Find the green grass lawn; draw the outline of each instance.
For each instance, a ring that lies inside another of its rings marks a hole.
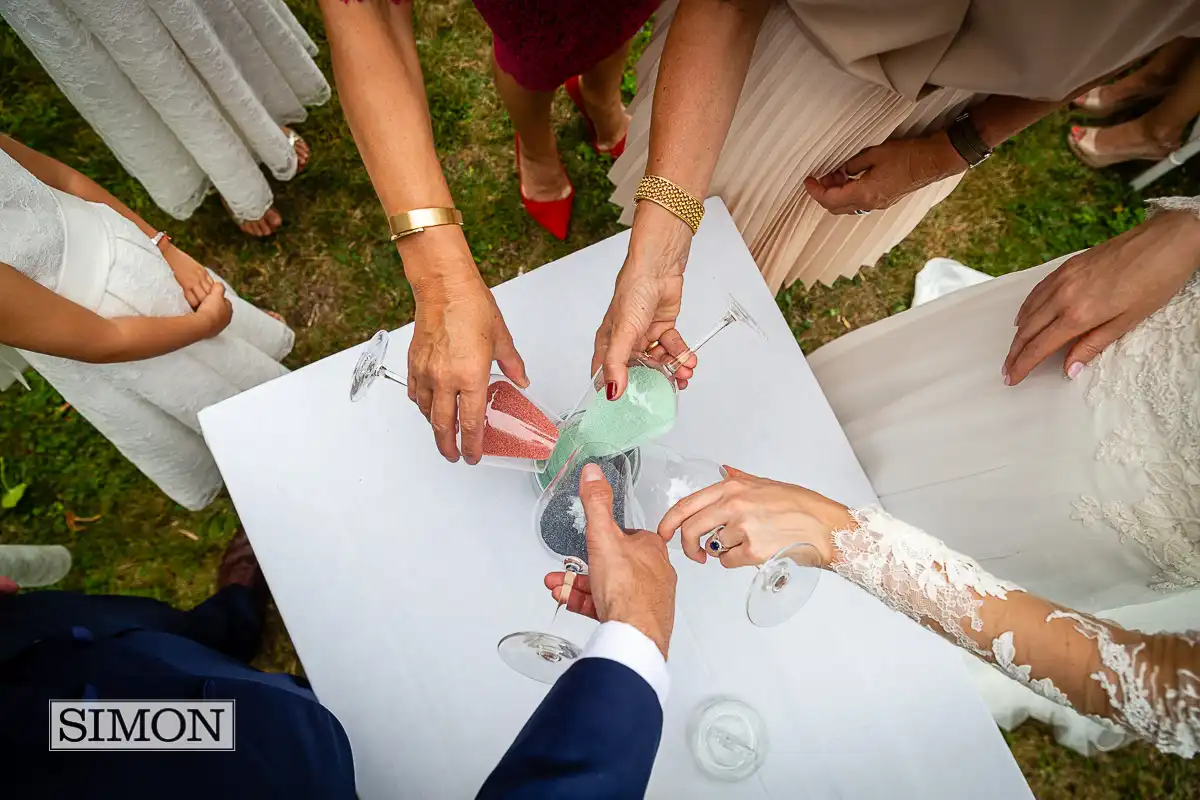
[[[362,341],[379,327],[396,327],[412,319],[413,299],[386,233],[386,223],[336,101],[315,111],[300,128],[315,153],[308,170],[289,184],[277,186],[277,205],[286,222],[276,237],[258,241],[240,234],[213,196],[188,222],[175,222],[158,210],[57,90],[10,29],[0,23],[0,130],[89,174],[154,224],[172,231],[177,244],[220,272],[249,300],[283,315],[297,332],[296,347],[286,363],[294,368]],[[62,588],[151,596],[187,608],[214,590],[216,563],[238,520],[227,496],[195,514],[180,508],[159,493],[43,381],[31,374],[33,392],[16,388],[0,394],[0,450],[9,483],[26,482],[30,488],[16,509],[0,512],[0,543],[56,543],[70,547],[76,564]],[[1094,172],[1076,164],[1063,142],[1069,116],[1063,111],[1005,145],[875,268],[830,287],[785,289],[777,299],[803,348],[809,352],[837,335],[908,307],[914,274],[930,256],[951,256],[994,275],[1011,272],[1102,241],[1141,220],[1141,199],[1122,182],[1135,170]],[[518,202],[510,125],[490,82],[488,31],[468,0],[418,2],[420,47],[441,158],[481,271],[493,285],[615,233],[617,209],[607,203],[606,166],[583,141],[583,126],[563,94],[556,105],[560,146],[577,194],[571,237],[560,244],[530,221]],[[1144,745],[1088,760],[1054,745],[1047,729],[1029,723],[1007,737],[1037,796],[1044,798],[1200,798],[1200,765],[1160,755]],[[259,662],[265,669],[301,669],[277,615],[269,648]],[[1150,194],[1199,194],[1200,181],[1178,170]],[[291,3],[315,40],[323,44],[323,29],[313,0]],[[324,50],[320,64],[331,74]]]

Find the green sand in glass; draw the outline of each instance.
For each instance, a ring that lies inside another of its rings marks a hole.
[[[609,402],[606,398],[604,389],[600,389],[581,419],[573,421],[562,428],[557,443],[538,481],[544,487],[562,467],[577,447],[588,442],[609,444],[613,453],[629,450],[650,439],[656,438],[668,432],[674,425],[676,414],[675,390],[669,378],[657,370],[639,365],[629,368],[629,381],[626,390],[618,400]]]

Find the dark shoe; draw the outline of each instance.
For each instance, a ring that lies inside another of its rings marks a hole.
[[[231,585],[240,585],[252,590],[260,610],[265,610],[269,596],[269,587],[246,534],[240,526],[227,546],[218,569],[217,586],[219,590]]]

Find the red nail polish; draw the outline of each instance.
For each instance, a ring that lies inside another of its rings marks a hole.
[[[608,400],[611,401],[615,400],[617,395],[617,384],[613,381],[608,381],[606,387],[606,395]]]

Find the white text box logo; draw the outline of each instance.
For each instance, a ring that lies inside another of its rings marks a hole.
[[[235,751],[235,700],[183,701],[85,700],[50,700],[50,750],[170,750]]]

